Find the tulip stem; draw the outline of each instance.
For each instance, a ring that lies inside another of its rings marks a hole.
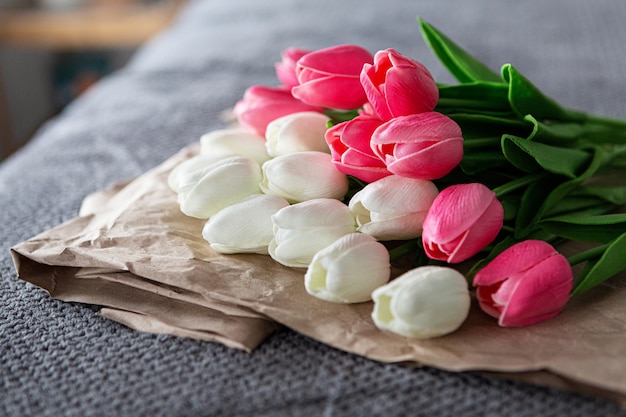
[[[605,245],[598,246],[579,253],[571,256],[567,258],[568,262],[572,266],[576,265],[582,262],[597,258],[603,255],[609,245],[605,243]]]
[[[516,190],[532,183],[537,180],[542,178],[547,175],[544,173],[538,173],[525,176],[514,180],[504,184],[497,187],[492,190],[495,193],[497,198],[499,199],[505,195]]]
[[[418,245],[416,240],[411,240],[394,248],[389,250],[390,260],[394,261],[403,257],[413,252],[418,249]]]

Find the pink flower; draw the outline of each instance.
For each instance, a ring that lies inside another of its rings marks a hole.
[[[461,162],[463,155],[463,139],[460,127],[450,118],[440,113],[434,112],[427,112],[418,114],[397,117],[381,125],[372,135],[371,145],[375,155],[385,162],[388,170],[394,174],[411,178],[433,180],[443,177]]]
[[[425,66],[420,63],[400,54],[391,48],[376,53],[373,65],[366,64],[361,72],[360,79],[369,101],[380,118],[386,121],[395,117],[431,111],[435,108],[439,97],[438,88],[432,76]]]
[[[526,326],[544,321],[557,315],[568,301],[573,285],[573,273],[567,259],[546,242],[535,240],[527,240],[512,246],[504,251],[474,276],[473,285],[477,287],[477,297],[481,308],[488,314],[499,319],[499,325],[505,327]]]
[[[300,85],[292,87],[292,94],[297,98],[308,104],[327,108],[344,109],[353,109],[361,107],[368,100],[359,79],[359,75],[365,63],[373,63],[373,56],[366,50],[356,45],[340,45],[312,52],[303,56],[296,64],[296,74]]]
[[[310,50],[290,47],[284,50],[281,54],[282,61],[275,64],[276,74],[278,78],[284,86],[290,88],[299,84],[296,74],[296,63],[301,57],[311,52]]]
[[[369,183],[375,181],[391,174],[386,168],[385,163],[375,156],[370,146],[370,141],[372,134],[383,122],[375,118],[363,115],[361,115],[349,121],[338,124],[327,130],[325,135],[326,141],[331,151],[332,159],[336,169],[345,174],[353,176],[361,180]]]
[[[455,263],[463,262],[476,254],[493,241],[502,227],[504,212],[502,205],[491,190],[481,183],[455,184],[442,190],[435,199],[423,223],[422,241],[427,256],[432,259]]]
[[[252,86],[246,90],[243,99],[236,103],[234,109],[234,113],[242,126],[253,131],[264,137],[267,125],[273,120],[286,115],[298,112],[311,111],[322,112],[321,108],[313,106],[303,103],[292,96],[289,90],[285,88],[277,88],[261,86]]]

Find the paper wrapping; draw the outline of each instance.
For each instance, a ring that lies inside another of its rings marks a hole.
[[[398,362],[432,366],[451,371],[477,371],[606,396],[626,405],[626,275],[621,275],[571,300],[562,313],[547,322],[524,328],[500,328],[494,319],[481,312],[474,300],[469,316],[459,330],[447,336],[426,340],[409,339],[379,330],[371,321],[372,302],[348,305],[325,302],[307,294],[304,288],[304,269],[285,267],[264,255],[222,255],[212,251],[201,235],[204,221],[185,216],[180,212],[175,195],[167,186],[167,177],[172,168],[197,152],[197,145],[183,150],[159,166],[134,180],[86,197],[79,216],[12,248],[12,255],[20,278],[46,290],[55,298],[104,306],[100,314],[138,330],[207,340],[250,351],[282,325],[336,348],[383,362]]]

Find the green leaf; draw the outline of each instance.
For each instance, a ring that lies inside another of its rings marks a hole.
[[[501,82],[500,75],[490,69],[452,41],[434,27],[420,18],[418,18],[422,34],[426,43],[443,64],[458,81],[464,83],[476,81],[484,81]]]
[[[472,153],[466,152],[460,165],[463,172],[469,175],[473,175],[484,171],[505,165],[507,162],[501,152],[485,151]]]
[[[571,194],[574,196],[595,197],[616,205],[626,205],[626,187],[622,186],[613,187],[597,186],[586,185],[581,187]]]
[[[584,150],[558,147],[532,141],[511,135],[504,135],[502,139],[502,149],[504,154],[513,165],[522,170],[530,173],[539,171],[542,169],[551,173],[565,176],[571,178],[575,178],[589,165],[592,155]]]
[[[538,220],[545,210],[546,201],[556,187],[556,190],[562,182],[562,178],[551,176],[538,181],[535,181],[528,186],[524,192],[521,199],[515,224],[515,236],[519,239],[523,238],[534,229]]]
[[[586,116],[582,113],[565,109],[552,99],[546,96],[534,85],[510,64],[505,64],[502,68],[502,77],[509,85],[509,99],[511,106],[521,118],[529,114],[538,119],[545,120],[578,121],[585,120]]]
[[[606,243],[625,233],[626,233],[626,214],[622,213],[612,213],[614,214],[591,215],[564,215],[543,220],[537,224],[543,229],[558,236],[568,239],[587,242]]]
[[[571,294],[577,294],[592,288],[598,285],[622,271],[626,268],[626,240],[626,233],[614,239],[605,249],[603,254],[599,259],[589,261],[579,276],[574,288]]]
[[[497,82],[474,81],[456,85],[439,85],[439,101],[438,106],[443,108],[448,107],[464,107],[470,109],[482,109],[504,111],[510,112],[512,110],[508,98],[508,87],[505,83]]]
[[[545,217],[546,213],[552,210],[558,210],[558,207],[565,197],[571,192],[594,175],[603,165],[610,156],[601,148],[594,148],[593,158],[585,171],[579,176],[569,180],[563,181],[563,177],[557,176],[553,176],[542,181],[535,182],[529,186],[522,198],[520,213],[516,221],[516,228],[515,233],[516,237],[521,238],[534,230],[538,222]]]
[[[582,125],[575,123],[545,123],[538,121],[532,114],[528,114],[523,118],[534,126],[532,132],[527,139],[549,144],[560,145],[572,143],[580,138],[585,133]]]
[[[518,136],[526,136],[530,134],[533,128],[532,124],[509,116],[505,117],[480,113],[461,113],[455,112],[446,114],[462,128],[464,139],[491,137],[497,137],[497,147],[500,152],[500,139],[503,134],[510,134]]]
[[[553,217],[576,213],[580,215],[592,215],[603,214],[611,211],[616,208],[615,204],[609,203],[600,198],[592,196],[576,195],[572,192],[567,196],[560,200],[557,206],[553,207],[545,212],[544,217]]]

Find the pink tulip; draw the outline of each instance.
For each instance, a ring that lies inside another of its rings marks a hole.
[[[286,115],[298,112],[311,111],[322,112],[321,108],[309,105],[302,102],[292,96],[289,89],[260,86],[256,85],[247,89],[242,100],[236,103],[234,109],[234,113],[242,126],[255,132],[261,136],[265,136],[265,131],[268,124],[273,120]]]
[[[281,54],[282,61],[275,64],[276,73],[277,77],[283,85],[289,88],[293,87],[299,84],[296,74],[296,64],[299,59],[312,51],[305,49],[295,48],[291,47],[284,50]]]
[[[373,56],[366,50],[356,45],[340,45],[312,52],[304,56],[297,62],[296,71],[299,85],[292,88],[292,94],[297,98],[310,105],[338,109],[355,109],[360,107],[368,101],[360,81],[359,76],[364,64],[373,62]]]
[[[437,104],[439,96],[438,88],[432,76],[425,66],[418,62],[400,54],[391,48],[375,53],[374,65],[366,64],[361,72],[360,79],[369,101],[380,118],[386,121],[399,116],[432,111]]]
[[[473,285],[477,287],[477,297],[482,310],[499,320],[499,325],[505,327],[527,326],[544,321],[557,315],[568,301],[573,285],[573,273],[567,259],[546,242],[535,240],[527,240],[510,247],[504,251],[474,276]]]
[[[504,211],[502,205],[491,190],[481,183],[470,183],[453,185],[442,190],[435,199],[423,223],[422,241],[427,256],[432,259],[455,263],[464,261],[475,255],[493,241],[498,234],[503,224]]]
[[[326,141],[331,151],[332,160],[337,170],[345,174],[353,176],[361,180],[369,183],[375,181],[391,174],[386,168],[385,163],[375,156],[370,146],[370,141],[372,134],[383,122],[377,119],[367,116],[360,115],[349,121],[338,124],[327,130],[325,135]]]
[[[463,139],[460,127],[450,118],[440,113],[434,112],[427,112],[418,114],[397,117],[381,125],[372,135],[371,144],[374,154],[384,161],[389,171],[394,174],[411,178],[433,180],[443,177],[461,162],[463,155]]]

